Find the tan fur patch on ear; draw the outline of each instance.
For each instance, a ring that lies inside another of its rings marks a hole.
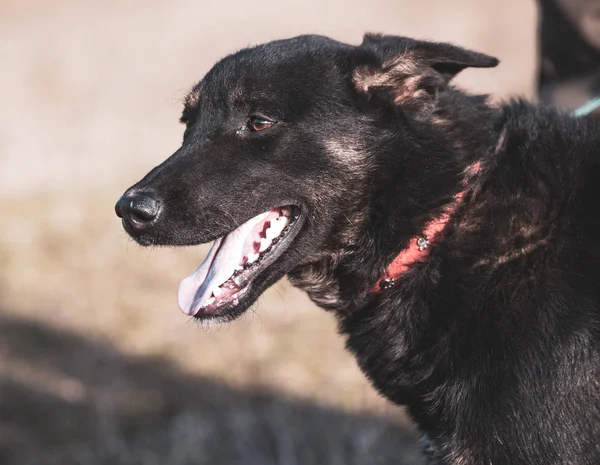
[[[382,90],[388,93],[395,105],[416,103],[419,99],[428,99],[432,94],[422,87],[426,80],[430,80],[433,74],[428,67],[420,66],[417,63],[409,54],[406,53],[401,56],[389,62],[385,63],[379,68],[364,66],[356,69],[353,76],[353,81],[357,89],[362,93],[377,92],[377,90]]]
[[[377,87],[393,87],[398,84],[398,79],[402,79],[417,74],[418,68],[415,62],[408,53],[404,53],[403,55],[383,64],[380,68],[375,68],[371,66],[366,66],[357,67],[353,75],[353,82],[358,90],[367,94],[369,90]]]
[[[418,101],[418,99],[427,97],[427,91],[418,89],[422,80],[420,76],[410,76],[398,81],[394,100],[394,104],[399,105]]]
[[[376,95],[381,99],[387,101],[411,114],[416,119],[421,120],[429,118],[436,109],[438,88],[444,85],[443,78],[428,66],[420,65],[413,55],[406,52],[399,57],[385,63],[379,68],[364,66],[356,69],[353,76],[353,81],[358,91],[365,94]]]

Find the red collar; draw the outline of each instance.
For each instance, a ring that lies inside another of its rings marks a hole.
[[[428,253],[430,245],[443,230],[464,198],[467,188],[457,194],[454,200],[440,216],[427,223],[421,235],[410,238],[409,246],[398,254],[387,268],[384,274],[376,283],[372,291],[374,293],[387,289],[393,286],[398,279],[416,262],[424,258]],[[463,183],[466,185],[468,178],[477,173],[480,169],[480,162],[478,161],[467,168],[467,175]]]

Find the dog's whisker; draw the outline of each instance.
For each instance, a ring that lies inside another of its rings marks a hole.
[[[222,211],[222,213],[223,213],[230,218],[233,224],[235,229],[236,229],[240,226],[239,221],[234,218],[233,215],[226,211]],[[230,226],[225,224],[224,226]]]

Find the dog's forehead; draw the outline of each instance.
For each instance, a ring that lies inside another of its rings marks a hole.
[[[291,86],[311,85],[310,78],[317,79],[327,70],[334,66],[329,58],[338,53],[342,53],[353,47],[322,36],[305,35],[293,38],[270,42],[241,50],[220,60],[189,93],[186,99],[186,105],[191,108],[197,107],[204,96],[218,96],[222,99],[231,100],[253,91],[259,93],[267,90],[271,93],[286,90]]]

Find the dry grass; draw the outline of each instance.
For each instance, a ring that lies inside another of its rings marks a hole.
[[[283,282],[271,288],[242,320],[220,328],[199,327],[176,310],[175,294],[178,281],[196,267],[206,249],[142,249],[127,239],[111,209],[122,190],[178,146],[182,130],[175,124],[184,92],[218,57],[250,43],[313,31],[356,43],[365,29],[455,41],[501,57],[505,63],[496,70],[466,72],[459,82],[473,89],[501,94],[531,91],[534,43],[533,4],[519,0],[457,0],[409,0],[361,2],[303,0],[259,5],[245,1],[139,0],[78,2],[71,0],[41,2],[0,0],[0,107],[0,371],[0,463],[5,464],[281,465],[416,464],[415,435],[402,412],[378,397],[345,351],[332,317],[310,304],[304,295]]]
[[[283,283],[268,291],[246,318],[224,327],[202,328],[179,314],[173,301],[178,278],[196,266],[201,251],[143,250],[126,239],[108,206],[111,199],[90,197],[77,201],[58,195],[0,202],[1,216],[9,221],[0,234],[2,301],[0,329],[0,445],[15,463],[154,464],[275,464],[414,463],[414,437],[400,410],[391,407],[372,391],[341,344],[332,317],[313,307],[302,294]]]

